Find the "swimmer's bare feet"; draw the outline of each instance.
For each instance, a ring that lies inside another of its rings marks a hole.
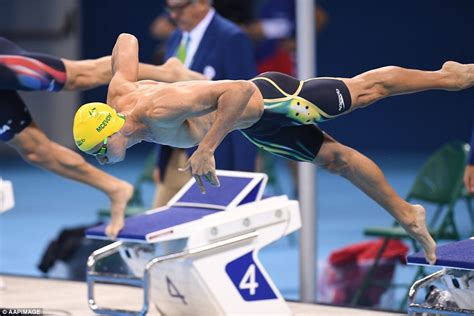
[[[199,80],[206,80],[207,78],[203,75],[197,72],[190,70],[184,65],[182,64],[180,60],[175,57],[172,57],[167,60],[163,65],[163,67],[173,73],[173,76],[174,80],[172,81],[178,81]]]
[[[474,64],[462,64],[452,61],[448,61],[443,64],[441,71],[453,76],[449,80],[453,83],[449,85],[453,87],[448,90],[460,90],[468,88],[474,86]]]
[[[115,185],[114,189],[110,192],[109,197],[111,201],[111,219],[110,223],[106,226],[106,234],[109,238],[114,239],[116,238],[120,230],[123,228],[124,224],[125,211],[128,201],[132,198],[133,192],[133,186],[126,182],[122,181]]]
[[[431,264],[434,264],[436,261],[436,244],[435,242],[429,233],[426,224],[426,212],[423,206],[419,205],[411,205],[413,217],[405,223],[400,223],[403,228],[407,231],[409,235],[417,241],[422,247],[425,253],[426,260]]]

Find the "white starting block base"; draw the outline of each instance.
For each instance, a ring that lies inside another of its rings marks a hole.
[[[118,236],[118,241],[96,251],[89,257],[88,268],[89,302],[91,309],[99,313],[137,315],[144,315],[152,305],[165,315],[291,315],[291,311],[258,258],[258,253],[261,248],[299,229],[301,224],[298,202],[289,200],[284,196],[261,199],[267,179],[265,174],[224,171],[216,171],[222,185],[218,188],[207,187],[206,195],[201,193],[194,179],[190,180],[165,207],[126,220],[125,226]],[[113,305],[105,306],[99,303],[100,294],[95,295],[95,284],[110,283],[143,287],[144,302],[142,308],[122,310]],[[101,259],[112,256],[118,252],[134,275],[115,275],[96,271],[96,266]],[[183,245],[170,254],[160,254],[161,243],[179,242]],[[88,230],[87,236],[91,238],[104,238],[105,225]]]
[[[39,308],[43,310],[44,315],[66,315],[89,316],[97,315],[89,308],[86,297],[87,293],[87,285],[83,282],[11,276],[2,276],[7,284],[7,288],[0,293],[0,308]],[[399,314],[357,309],[328,306],[327,305],[305,304],[293,302],[288,302],[288,305],[293,315],[298,316],[318,315],[331,316],[370,316],[401,315]],[[99,303],[109,306],[113,304],[118,308],[125,309],[138,308],[142,303],[142,293],[133,288],[121,286],[117,289],[112,287],[98,288],[98,293],[101,299]],[[152,307],[146,315],[155,316],[160,315],[156,308]],[[258,316],[265,316],[263,313]]]
[[[5,212],[13,208],[15,204],[13,188],[11,181],[3,180],[0,176],[0,213]]]

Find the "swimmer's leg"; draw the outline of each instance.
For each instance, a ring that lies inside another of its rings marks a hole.
[[[389,96],[414,93],[422,91],[435,89],[455,91],[469,88],[474,85],[474,64],[462,64],[450,61],[445,63],[441,69],[437,71],[424,71],[391,66],[375,69],[361,74],[350,79],[342,79],[349,89],[352,100],[352,109],[363,107]]]
[[[156,179],[156,191],[154,200],[153,205],[154,208],[165,206],[178,191],[191,179],[191,173],[180,172],[178,169],[187,164],[188,157],[186,150],[178,148],[172,148],[170,158],[165,170],[163,170],[163,180],[161,183],[160,179]]]
[[[23,90],[32,91],[37,90],[58,91],[62,89],[66,81],[66,71],[63,61],[59,58],[44,54],[29,52],[20,47],[14,43],[4,38],[0,37],[0,89],[5,90]]]
[[[64,59],[51,55],[35,52],[31,52],[24,49],[12,42],[4,38],[0,37],[0,89],[5,90],[19,90],[36,91],[41,90],[54,91],[58,91],[62,89],[71,90],[77,90],[88,89],[109,83],[112,76],[110,56],[94,59],[76,61]]]
[[[315,160],[315,164],[324,168],[333,173],[338,174],[347,179],[369,196],[391,214],[409,234],[413,238],[419,242],[423,248],[428,262],[433,263],[436,261],[436,243],[430,235],[425,222],[425,209],[420,205],[412,205],[401,198],[387,182],[382,172],[376,164],[367,157],[355,150],[341,144],[325,133],[323,143],[319,152]]]
[[[125,208],[133,193],[133,187],[126,182],[118,179],[98,169],[87,163],[79,154],[48,139],[45,134],[32,123],[18,134],[17,134],[7,143],[18,151],[24,160],[32,164],[50,171],[62,176],[90,185],[106,193],[111,201],[111,222],[107,228],[106,234],[114,239],[124,224],[124,216]]]
[[[62,59],[67,73],[67,80],[63,88],[70,91],[91,89],[99,86],[108,84],[112,78],[111,61],[110,55],[96,59],[78,60],[72,60]]]
[[[111,56],[106,56],[97,59],[79,60],[72,60],[62,59],[66,69],[67,79],[63,89],[70,90],[84,90],[94,88],[98,86],[108,84],[112,78],[111,61]],[[147,79],[163,82],[173,82],[189,80],[202,80],[206,78],[198,73],[190,70],[185,67],[176,58],[171,58],[162,65],[157,66],[140,63],[138,77],[140,80]]]

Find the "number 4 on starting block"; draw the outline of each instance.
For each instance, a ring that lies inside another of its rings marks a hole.
[[[185,298],[178,290],[177,287],[176,287],[168,276],[166,276],[166,280],[168,292],[171,297],[180,299],[184,305],[187,305]]]
[[[226,272],[239,292],[242,297],[245,301],[252,301],[274,299],[277,297],[259,268],[253,257],[253,252],[250,252],[235,260],[227,264],[226,268]]]
[[[256,280],[255,264],[251,264],[248,268],[247,271],[239,284],[239,289],[241,290],[248,289],[251,296],[256,294],[256,288],[258,288],[258,283],[254,280]]]
[[[218,171],[221,187],[209,188],[204,196],[192,178],[166,206],[128,219],[118,237],[120,241],[97,250],[89,257],[88,268],[89,305],[95,312],[113,314],[116,310],[96,306],[93,289],[94,283],[106,282],[118,284],[131,284],[143,287],[145,295],[144,303],[140,311],[127,311],[129,315],[146,314],[151,302],[162,314],[182,316],[189,315],[291,315],[290,309],[258,258],[259,249],[299,229],[301,225],[298,202],[290,200],[285,196],[262,199],[267,178],[264,174]],[[118,252],[128,266],[133,275],[111,275],[95,271],[97,261]],[[160,254],[160,243],[183,242],[183,247],[169,254]],[[105,225],[88,229],[87,236],[94,238],[105,238]]]

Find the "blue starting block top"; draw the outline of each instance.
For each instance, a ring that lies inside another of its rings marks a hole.
[[[437,256],[437,260],[433,267],[441,267],[457,269],[474,270],[474,238],[463,240],[464,241],[455,242],[438,247],[436,252]],[[408,256],[407,260],[408,264],[425,265],[429,265],[424,256],[422,251]]]
[[[189,180],[187,184],[173,197],[165,208],[128,218],[125,221],[125,225],[117,237],[117,239],[133,240],[142,242],[167,233],[171,233],[173,227],[201,219],[202,217],[233,208],[240,205],[260,200],[268,178],[264,174],[243,172],[225,171],[218,170],[217,172],[220,182],[220,187],[206,186],[206,194],[202,194],[194,179]],[[86,236],[90,238],[97,238],[106,239],[105,230],[106,224],[91,228],[86,231]]]
[[[206,188],[206,194],[201,193],[200,189],[196,184],[193,178],[172,198],[168,204],[170,206],[174,205],[187,206],[199,206],[203,207],[223,210],[247,203],[260,200],[266,183],[266,178],[265,174],[225,171],[217,171],[220,183],[220,187],[214,187],[203,181]]]
[[[200,208],[184,207],[171,207],[167,209],[149,214],[144,214],[128,218],[123,229],[119,232],[118,239],[127,239],[147,241],[147,237],[156,233],[173,227],[182,224],[197,220],[203,217],[221,211]],[[106,225],[104,224],[88,229],[86,233],[88,237],[105,237],[105,229]]]

